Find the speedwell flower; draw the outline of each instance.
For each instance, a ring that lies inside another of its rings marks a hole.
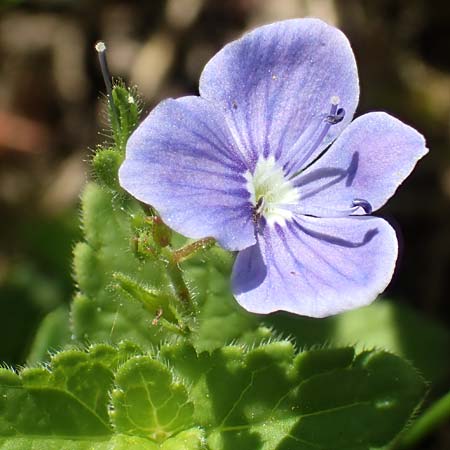
[[[368,215],[385,204],[427,150],[423,137],[415,130],[389,115],[379,112],[366,114],[351,122],[359,97],[357,69],[349,42],[339,30],[315,19],[296,19],[264,26],[227,45],[208,62],[200,78],[200,95],[165,100],[155,108],[129,139],[125,160],[120,170],[120,184],[138,199],[155,207],[167,224],[180,233],[191,238],[214,237],[223,248],[239,252],[233,269],[232,286],[237,301],[250,312],[264,313],[281,310],[314,317],[323,317],[370,303],[388,284],[395,268],[398,246],[395,232],[385,220]]]

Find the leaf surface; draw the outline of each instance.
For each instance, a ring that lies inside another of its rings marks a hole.
[[[103,344],[93,346],[86,351],[68,350],[53,356],[49,366],[24,369],[18,374],[3,368],[0,372],[0,449],[103,449],[140,448],[166,450],[297,450],[321,449],[366,450],[388,444],[403,428],[422,399],[425,388],[423,380],[408,363],[396,356],[382,351],[367,351],[355,356],[353,348],[319,349],[298,353],[289,341],[274,341],[250,349],[240,345],[225,346],[210,353],[198,353],[184,341],[165,344],[149,352],[129,343],[114,347]]]

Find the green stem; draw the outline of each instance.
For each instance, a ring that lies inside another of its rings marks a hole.
[[[176,262],[180,263],[194,255],[198,252],[202,250],[206,250],[214,246],[216,242],[214,238],[208,237],[196,241],[181,248],[173,252],[173,257]]]
[[[167,273],[177,297],[188,311],[192,309],[192,303],[190,295],[189,290],[184,280],[181,268],[179,267],[178,262],[174,256],[174,252],[166,248],[162,248],[161,252],[167,262]]]
[[[433,404],[414,422],[410,429],[406,430],[394,447],[395,450],[399,450],[411,448],[450,418],[450,392],[449,392]]]

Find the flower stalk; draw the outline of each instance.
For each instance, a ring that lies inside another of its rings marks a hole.
[[[173,257],[174,261],[178,264],[188,259],[196,254],[201,251],[210,249],[215,245],[216,241],[214,238],[208,237],[196,241],[185,246],[173,252]]]
[[[192,310],[193,306],[191,296],[188,288],[183,276],[182,271],[177,261],[174,256],[174,252],[167,248],[162,248],[161,253],[162,257],[166,260],[166,266],[167,274],[177,299],[181,301],[180,302],[186,310]]]

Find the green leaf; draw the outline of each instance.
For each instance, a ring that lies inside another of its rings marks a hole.
[[[356,358],[351,366],[315,376],[304,381],[299,387],[296,393],[296,400],[302,419],[290,430],[290,436],[283,440],[278,450],[293,449],[298,442],[305,441],[325,449],[331,448],[344,449],[379,447],[393,439],[406,422],[405,411],[413,411],[417,404],[417,392],[424,392],[423,381],[413,372],[408,364],[399,358],[384,352],[365,352]],[[326,433],[320,432],[324,427],[328,428]]]
[[[308,449],[365,449],[386,444],[403,428],[424,395],[425,387],[423,380],[408,363],[393,355],[383,352],[366,352],[355,359],[352,348],[313,350],[296,355],[292,344],[286,340],[261,346],[249,351],[240,346],[228,346],[214,352],[210,356],[200,355],[196,358],[190,349],[183,345],[162,347],[161,356],[174,365],[180,376],[193,381],[191,395],[195,408],[195,422],[206,427],[210,449],[214,450],[251,449],[269,450]]]
[[[111,369],[117,368],[118,363],[133,357],[137,350],[134,346],[124,344],[118,348],[101,345],[91,348],[89,353],[76,350],[69,350],[58,354],[53,357],[48,369],[40,368],[24,369],[19,375],[5,369],[0,370],[0,449],[29,449],[106,450],[111,448],[118,449],[159,449],[157,445],[146,439],[114,433],[110,423],[110,397],[113,387],[114,373]]]
[[[237,339],[241,342],[249,344],[280,336],[289,336],[295,339],[296,344],[302,348],[327,344],[332,342],[336,345],[356,345],[359,351],[369,348],[379,348],[395,353],[411,361],[429,381],[438,382],[444,379],[450,372],[450,360],[446,357],[450,346],[450,333],[444,326],[421,315],[405,305],[394,301],[379,300],[368,306],[324,319],[315,319],[297,316],[282,312],[264,316],[252,315],[241,309],[231,294],[229,282],[233,257],[228,253],[216,247],[203,255],[185,263],[186,275],[196,287],[200,309],[194,345],[200,350],[212,350]]]
[[[113,405],[115,410],[113,418],[116,429],[123,433],[148,437],[157,442],[162,442],[178,432],[188,429],[192,426],[193,405],[188,399],[188,393],[182,382],[174,379],[170,370],[160,362],[144,356],[140,356],[132,359],[119,369],[116,375],[117,388],[113,394]]]
[[[36,373],[29,376],[35,379],[27,385],[27,374],[25,373],[24,383],[18,376],[15,380],[9,379],[4,375],[0,373],[0,395],[1,399],[0,408],[1,413],[0,430],[0,436],[49,436],[53,435],[68,436],[88,435],[92,438],[109,434],[109,426],[87,405],[75,397],[69,392],[44,383],[44,376],[40,376],[41,385],[36,384]]]
[[[24,369],[18,374],[5,369],[0,369],[0,449],[61,449],[100,450],[114,448],[168,450],[304,450],[320,449],[367,450],[388,444],[405,425],[422,399],[425,388],[423,381],[410,365],[396,356],[380,351],[364,352],[355,357],[352,348],[332,349],[319,349],[298,353],[289,341],[276,341],[249,349],[238,345],[226,346],[211,353],[198,353],[182,340],[173,344],[168,343],[151,352],[143,351],[130,342],[114,347],[103,344],[90,347],[88,351],[68,350],[54,356],[48,367]]]

